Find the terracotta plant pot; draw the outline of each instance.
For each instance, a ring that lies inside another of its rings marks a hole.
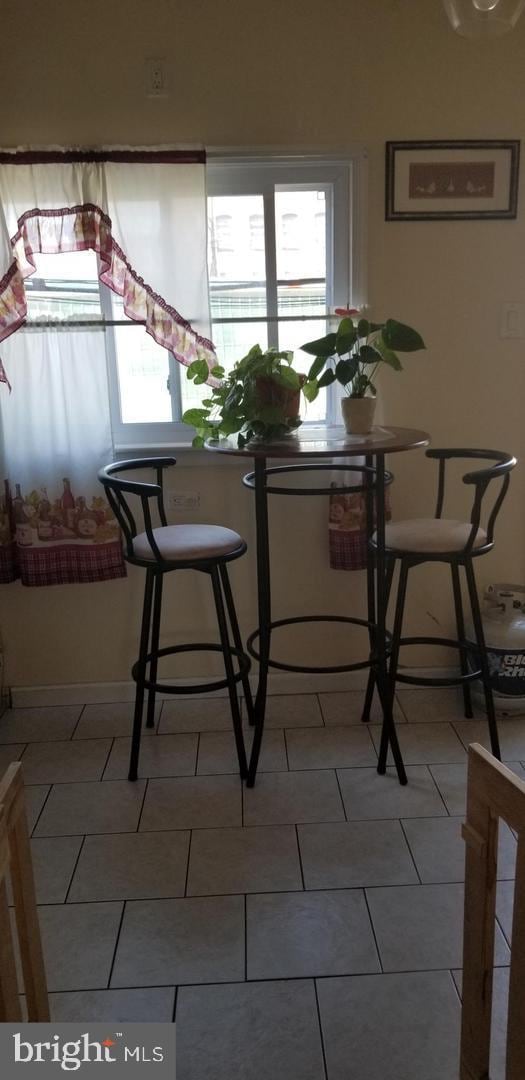
[[[341,404],[344,425],[347,433],[363,435],[368,434],[372,431],[376,405],[376,398],[371,396],[367,396],[362,398],[346,397],[342,399]]]
[[[258,376],[256,380],[257,394],[260,404],[266,406],[271,405],[280,409],[284,421],[289,419],[294,420],[298,418],[300,411],[300,390],[290,390],[276,382],[271,376]]]

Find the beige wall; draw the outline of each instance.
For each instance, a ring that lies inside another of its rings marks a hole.
[[[525,299],[525,237],[523,205],[516,222],[384,223],[384,140],[406,138],[519,138],[524,134],[525,66],[525,17],[505,39],[477,43],[463,40],[450,30],[438,0],[327,0],[323,3],[269,0],[263,5],[236,0],[148,0],[76,0],[72,3],[26,1],[22,10],[3,11],[0,45],[1,145],[201,142],[207,145],[337,148],[360,141],[369,152],[368,291],[372,312],[378,317],[394,316],[418,326],[428,345],[427,353],[408,358],[403,375],[383,378],[384,420],[429,429],[435,444],[494,446],[523,454],[524,341],[499,339],[501,304]],[[26,590],[15,584],[3,588],[0,620],[8,654],[8,680],[16,685],[127,679],[136,645],[142,575],[132,572],[127,580],[103,585]],[[324,503],[296,500],[273,510],[276,612],[363,609],[363,574],[346,575],[328,570]],[[182,466],[178,485],[201,492],[201,518],[235,525],[253,542],[251,495],[240,487],[237,467],[210,471]],[[502,515],[496,550],[479,564],[480,581],[525,580],[523,478],[519,468]],[[210,610],[203,581],[183,582],[166,607],[165,641],[209,635]],[[450,605],[441,567],[433,573],[425,569],[415,580],[408,625],[426,632],[450,625]],[[396,459],[395,512],[430,512],[429,463],[416,453]],[[147,100],[142,82],[145,57],[166,56],[171,86],[168,99]],[[233,569],[244,629],[254,626],[253,562],[247,559]],[[308,638],[308,654],[342,653],[342,640]]]

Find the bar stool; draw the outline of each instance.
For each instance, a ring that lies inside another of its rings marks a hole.
[[[168,526],[163,501],[163,470],[177,463],[173,457],[154,457],[110,463],[99,471],[98,478],[104,487],[112,510],[124,534],[126,562],[146,568],[146,576],[139,656],[132,669],[132,676],[136,683],[136,691],[129,780],[137,780],[144,694],[148,690],[146,727],[153,728],[156,692],[186,695],[228,689],[235,740],[241,778],[247,776],[247,763],[236,683],[242,683],[249,718],[253,710],[249,679],[250,660],[243,648],[226,564],[240,557],[248,550],[245,541],[233,530],[215,525],[197,524]],[[190,643],[159,649],[163,578],[167,572],[188,569],[210,574],[221,643]],[[158,658],[179,653],[220,651],[223,655],[226,677],[202,684],[175,685],[157,682]],[[145,468],[155,468],[157,484],[120,478],[118,474]],[[140,498],[145,530],[139,534],[128,496]],[[150,500],[156,500],[161,527],[152,527]],[[230,641],[230,630],[233,637],[233,647]]]
[[[434,518],[407,520],[386,525],[387,590],[390,591],[396,560],[401,563],[392,637],[389,671],[390,690],[393,698],[396,681],[418,685],[436,687],[462,685],[465,717],[472,718],[470,681],[482,679],[492,752],[500,760],[500,749],[482,621],[473,565],[473,559],[489,552],[493,548],[495,522],[509,486],[510,474],[517,460],[504,452],[478,449],[428,449],[425,456],[439,461],[437,504]],[[450,565],[457,631],[457,639],[423,636],[401,637],[409,569],[426,562],[443,562]],[[455,677],[441,678],[426,678],[399,673],[398,666],[400,646],[414,644],[435,644],[459,649],[461,674]],[[462,477],[463,483],[473,487],[474,496],[469,522],[442,518],[445,493],[445,466],[449,459],[475,459],[493,462],[488,467],[468,472]],[[472,617],[475,643],[466,642],[464,616],[459,571],[462,566],[465,574]],[[495,481],[500,481],[484,529],[480,523],[484,497],[490,484],[493,491]],[[378,771],[385,772],[388,744],[383,732],[380,749]],[[479,666],[474,670],[469,670],[469,657]]]

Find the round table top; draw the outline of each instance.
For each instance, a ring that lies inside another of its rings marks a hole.
[[[236,456],[257,458],[348,457],[393,453],[427,446],[431,440],[429,434],[423,431],[406,428],[388,426],[376,426],[368,435],[349,435],[342,426],[317,426],[313,428],[303,425],[285,439],[266,442],[253,440],[242,448],[237,445],[237,436],[216,440],[208,440],[205,445],[207,450]]]

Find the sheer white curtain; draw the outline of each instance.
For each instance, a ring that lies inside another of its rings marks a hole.
[[[95,154],[72,151],[64,154],[0,152],[0,353],[14,390],[0,385],[0,460],[7,483],[0,509],[0,582],[19,576],[30,585],[102,580],[124,573],[119,535],[95,476],[99,467],[113,457],[110,420],[104,332],[99,329],[22,329],[27,313],[24,280],[35,272],[35,253],[56,254],[89,250],[96,251],[99,278],[123,299],[124,312],[131,318],[144,321],[146,331],[185,365],[200,356],[212,367],[216,359],[210,342],[206,258],[206,204],[203,154],[110,152]]]

